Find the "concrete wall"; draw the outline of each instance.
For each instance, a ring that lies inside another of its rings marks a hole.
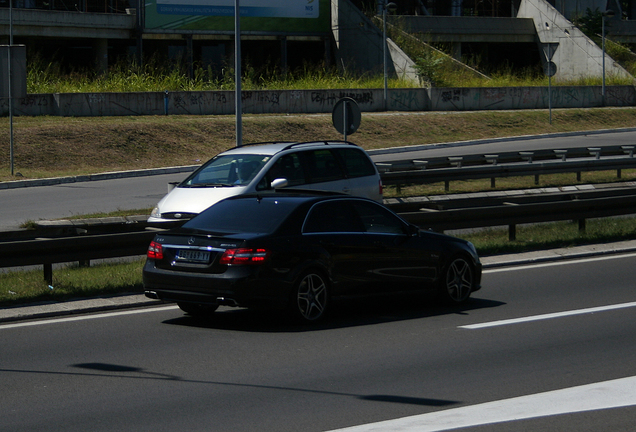
[[[349,70],[379,75],[383,75],[383,32],[375,25],[356,7],[348,0],[332,0],[331,4],[332,24],[332,32],[336,48],[335,55],[338,66]],[[398,76],[418,82],[418,78],[413,67],[414,63],[396,44],[389,40],[387,61],[389,76]]]
[[[48,115],[81,117],[86,116],[171,115],[234,115],[234,91],[173,92],[166,95],[162,92],[133,93],[57,94],[31,94],[24,98],[14,100],[14,114],[32,116]],[[387,104],[389,111],[458,111],[506,109],[547,109],[549,89],[545,87],[512,87],[508,88],[439,88],[389,89]],[[350,97],[356,100],[363,112],[383,111],[383,89],[346,89],[334,90],[243,91],[243,112],[247,114],[294,114],[331,113],[336,102],[343,97]],[[552,108],[585,108],[602,106],[601,86],[563,87],[552,86]],[[606,86],[606,106],[636,106],[636,89],[632,86]],[[7,99],[0,99],[0,116],[8,116]]]
[[[549,97],[550,89],[546,87],[511,87],[507,88],[468,88],[454,89],[434,88],[430,91],[432,111],[496,110],[523,109],[547,109],[549,105]],[[596,86],[574,86],[570,87],[551,87],[552,108],[585,108],[602,106],[601,88]],[[607,106],[633,106],[636,102],[636,89],[631,86],[606,86]]]
[[[532,18],[541,44],[550,43],[559,43],[558,47],[551,61],[557,65],[557,71],[554,76],[554,80],[571,80],[590,77],[602,77],[602,71],[603,53],[601,48],[592,41],[545,0],[522,0],[517,17]],[[612,60],[610,56],[605,55],[605,76],[632,77],[629,73],[617,63]],[[544,63],[548,60],[544,58]]]

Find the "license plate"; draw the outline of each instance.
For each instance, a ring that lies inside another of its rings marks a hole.
[[[188,250],[178,250],[176,257],[176,259],[180,261],[199,262],[209,262],[210,256],[210,251]]]

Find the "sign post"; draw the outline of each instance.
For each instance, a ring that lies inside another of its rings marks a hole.
[[[242,146],[242,102],[241,79],[241,56],[240,23],[240,13],[239,0],[235,0],[235,104],[236,126],[236,147]]]
[[[557,70],[557,66],[552,60],[555,52],[558,47],[559,43],[544,43],[543,46],[544,53],[548,61],[544,65],[544,73],[548,76],[549,80],[549,123],[552,124],[552,108],[551,99],[552,101],[551,92],[551,77],[555,75]]]
[[[26,45],[0,45],[0,70],[6,71],[7,79],[0,82],[0,98],[7,98],[8,100],[10,131],[10,170],[12,177],[14,174],[14,155],[13,122],[13,98],[24,98],[26,95]]]
[[[344,140],[347,141],[347,135],[353,134],[359,128],[361,121],[361,112],[357,103],[354,99],[347,97],[340,99],[335,105],[332,112],[332,122],[337,131],[344,135]]]

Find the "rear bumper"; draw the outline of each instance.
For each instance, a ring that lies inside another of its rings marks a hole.
[[[265,306],[270,307],[286,307],[293,284],[282,279],[272,278],[258,274],[260,269],[247,266],[229,270],[223,274],[207,274],[167,271],[156,268],[149,260],[144,267],[143,278],[144,289],[147,297],[168,301],[202,304],[212,304],[247,307]]]

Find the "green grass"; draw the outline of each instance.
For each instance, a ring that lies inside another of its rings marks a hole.
[[[72,298],[89,297],[127,292],[143,292],[141,271],[145,260],[137,260],[130,262],[126,262],[96,265],[89,267],[81,267],[77,265],[71,265],[61,268],[56,268],[53,272],[53,281],[51,287],[43,280],[43,270],[15,271],[0,274],[0,305],[7,306],[32,302],[61,301]]]
[[[508,229],[489,229],[469,234],[464,234],[459,237],[470,241],[475,245],[481,256],[485,256],[509,253],[518,253],[530,251],[557,248],[564,248],[582,245],[605,243],[616,241],[636,239],[636,218],[630,217],[614,218],[592,219],[586,221],[586,228],[584,232],[579,231],[578,221],[559,222],[531,225],[521,225],[517,227],[516,240],[508,241]]]
[[[59,62],[44,62],[40,56],[35,56],[27,65],[27,92],[31,94],[64,93],[141,92],[184,91],[215,91],[235,89],[235,79],[233,67],[227,67],[221,73],[198,66],[194,67],[192,79],[184,65],[165,62],[155,58],[140,66],[123,61],[111,66],[106,74],[98,74],[91,70],[64,70]],[[382,73],[356,73],[322,65],[306,65],[283,75],[277,68],[266,65],[260,68],[247,65],[242,76],[242,87],[243,91],[258,90],[356,89],[383,88],[384,80]],[[488,78],[462,67],[441,51],[435,51],[419,47],[410,54],[417,64],[417,69],[424,86],[447,87],[518,87],[549,86],[548,78],[537,68],[514,70],[509,67],[488,73]],[[562,81],[552,80],[551,84],[555,86],[601,86],[602,78],[582,78],[574,80]],[[419,83],[396,77],[389,77],[388,88],[411,88],[420,87]],[[608,75],[606,79],[606,85],[632,85],[632,80]],[[626,64],[633,65],[635,60],[631,59]],[[619,48],[614,48],[618,56]]]

